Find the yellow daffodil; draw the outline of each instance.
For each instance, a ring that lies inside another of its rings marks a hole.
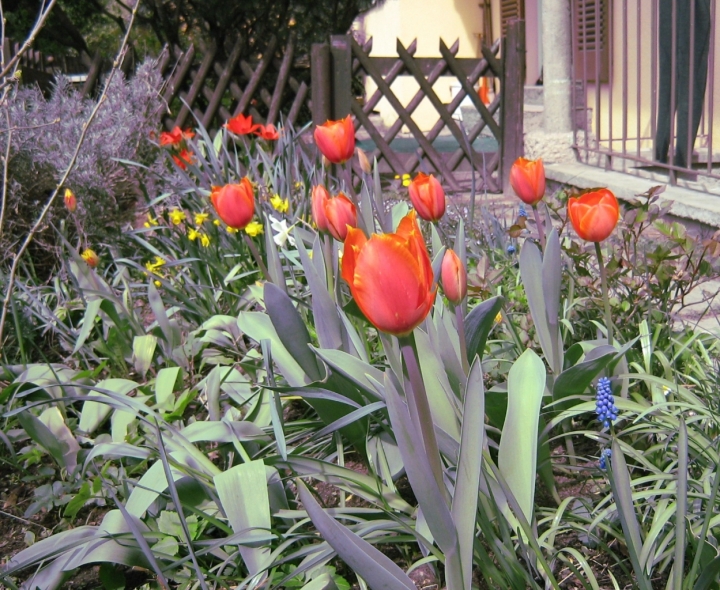
[[[232,234],[237,233],[239,230],[235,228],[227,226],[226,229],[227,233]]]
[[[154,261],[149,261],[145,263],[145,267],[148,271],[152,273],[156,273],[158,269],[159,269],[167,263],[159,256],[155,256]]]
[[[289,199],[282,199],[277,193],[269,200],[274,209],[281,213],[286,213],[289,208]]]
[[[189,241],[193,241],[195,240],[202,235],[202,234],[195,229],[193,228],[189,228],[187,233]]]
[[[252,221],[252,222],[248,224],[245,228],[245,232],[251,237],[255,237],[260,234],[263,233],[264,229],[262,224],[256,221]]]
[[[186,218],[186,214],[182,210],[178,209],[174,209],[170,212],[169,216],[171,221],[174,225],[178,225],[183,222]]]
[[[203,247],[208,247],[210,244],[210,239],[208,235],[206,234],[200,234],[200,242]]]
[[[147,220],[144,224],[144,228],[148,228],[159,225],[159,223],[157,219],[152,217],[152,216],[148,211],[147,216]]]
[[[208,213],[195,213],[194,217],[194,221],[196,225],[200,225],[202,224],[208,219],[209,215]]]

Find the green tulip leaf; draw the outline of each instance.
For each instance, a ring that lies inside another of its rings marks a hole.
[[[540,409],[545,386],[546,376],[545,365],[534,351],[527,349],[512,366],[508,375],[508,404],[507,413],[500,440],[498,460],[499,469],[528,522],[531,522],[534,502],[538,447],[538,429]]]
[[[302,368],[312,381],[318,381],[324,378],[318,365],[316,357],[308,346],[311,342],[310,335],[302,318],[287,293],[273,283],[266,282],[264,286],[264,301],[265,305],[278,337],[288,352]]]
[[[483,302],[476,306],[469,312],[465,318],[465,330],[467,349],[468,363],[477,355],[482,358],[487,338],[494,324],[495,318],[500,311],[504,302],[504,298],[497,296]]]

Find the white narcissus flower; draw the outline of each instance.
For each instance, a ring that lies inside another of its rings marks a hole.
[[[269,216],[271,227],[274,233],[273,239],[278,247],[283,247],[288,240],[293,248],[295,245],[295,239],[289,234],[294,227],[294,224],[288,227],[287,220],[279,220],[273,216]]]

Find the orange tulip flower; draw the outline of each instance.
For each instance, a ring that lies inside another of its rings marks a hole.
[[[543,162],[542,159],[534,160],[528,160],[521,157],[516,160],[511,169],[509,178],[511,186],[519,198],[525,203],[532,206],[536,205],[544,197],[546,186],[546,182]]]
[[[318,185],[312,188],[312,212],[314,220],[319,231],[324,232],[328,232],[328,222],[325,211],[325,204],[331,198],[329,193],[325,187],[321,185]]]
[[[245,116],[241,113],[236,116],[228,120],[225,126],[229,131],[236,135],[244,135],[256,132],[261,126],[258,124],[253,124],[252,117],[251,115]]]
[[[274,141],[279,139],[279,131],[271,124],[266,126],[258,125],[258,129],[254,133],[259,136],[263,139],[270,141]]]
[[[441,267],[441,277],[444,292],[450,302],[458,306],[467,293],[467,276],[466,271],[462,262],[458,256],[452,249],[448,249],[444,255]]]
[[[352,295],[361,311],[378,330],[398,336],[406,336],[424,320],[432,308],[438,286],[433,284],[433,272],[428,252],[415,216],[412,210],[400,223],[396,233],[374,234],[368,240],[361,230],[354,228],[349,229],[344,245],[344,252],[342,260],[342,277],[349,284]]]
[[[77,201],[75,196],[71,189],[66,188],[64,194],[64,203],[67,209],[71,213],[75,211],[77,206]]]
[[[604,240],[612,233],[619,219],[619,205],[617,199],[610,190],[604,188],[581,195],[576,198],[570,198],[568,202],[568,214],[571,222],[578,236],[585,241],[600,242]]]
[[[195,162],[194,154],[186,149],[182,149],[177,155],[172,155],[172,158],[176,165],[183,170],[186,170],[188,164],[194,164]]]
[[[160,135],[160,146],[171,145],[175,146],[178,145],[184,140],[194,137],[194,132],[188,129],[182,131],[179,126],[175,126],[171,132],[162,132]]]
[[[244,229],[249,224],[253,217],[255,205],[254,191],[251,183],[248,177],[244,177],[239,184],[228,184],[222,187],[213,187],[211,197],[211,201],[219,217],[231,228],[238,230]]]
[[[420,217],[428,221],[435,222],[439,220],[444,214],[445,210],[445,193],[439,181],[432,175],[427,175],[419,172],[409,185],[409,193],[412,204]]]
[[[355,132],[351,116],[349,115],[345,118],[338,121],[329,121],[316,127],[314,133],[314,138],[317,145],[322,154],[331,162],[337,164],[343,163],[352,157],[355,149]]]
[[[344,241],[348,232],[348,227],[355,228],[357,225],[357,214],[356,207],[348,197],[341,193],[334,198],[328,199],[325,203],[324,207],[327,224],[327,231],[336,239],[340,241]]]

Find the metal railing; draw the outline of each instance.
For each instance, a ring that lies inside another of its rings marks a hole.
[[[720,109],[720,92],[716,92],[716,16],[720,0],[571,0],[572,24],[573,66],[576,88],[573,97],[575,136],[574,147],[581,161],[606,168],[644,175],[650,173],[667,174],[669,183],[674,184],[680,179],[693,181],[703,177],[712,184],[720,185],[720,154],[713,151],[720,129],[720,121],[713,118]]]

